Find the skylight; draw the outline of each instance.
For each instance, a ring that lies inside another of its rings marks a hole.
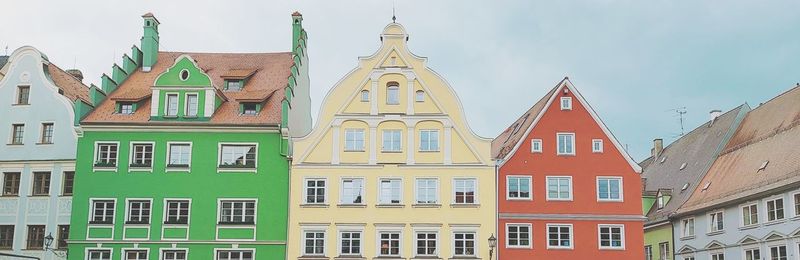
[[[689,186],[689,183],[686,183],[682,186],[681,191],[682,191],[686,190]]]
[[[666,161],[667,157],[665,156],[666,157],[662,157],[662,160],[661,158],[660,163],[664,163]]]
[[[762,163],[758,169],[757,172],[759,172],[765,170],[765,169],[769,163],[769,161],[767,160],[763,162]]]
[[[711,183],[712,182],[707,182],[704,186],[702,190],[705,191],[710,187]]]
[[[679,169],[680,170],[682,170],[686,168],[687,164],[688,163],[683,162],[685,163],[682,163]]]

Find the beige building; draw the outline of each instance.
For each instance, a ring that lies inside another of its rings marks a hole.
[[[407,49],[408,35],[402,25],[392,22],[381,32],[381,48],[371,56],[359,58],[358,66],[337,83],[323,101],[316,126],[308,136],[294,140],[293,163],[291,182],[288,259],[407,259],[430,258],[455,259],[489,259],[488,238],[496,232],[495,203],[495,172],[490,153],[490,140],[473,134],[466,121],[463,108],[455,92],[443,78],[426,66],[426,58],[416,56]]]

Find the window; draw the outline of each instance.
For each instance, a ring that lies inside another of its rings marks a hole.
[[[711,260],[724,260],[725,258],[724,259],[724,254],[722,253],[712,253],[711,256]]]
[[[386,101],[388,105],[398,105],[399,103],[399,86],[397,82],[391,82],[388,84],[387,91],[387,101]]]
[[[24,124],[13,124],[12,127],[12,135],[11,144],[18,145],[19,145],[23,144],[24,132]]]
[[[367,90],[362,90],[360,93],[360,101],[363,102],[369,102],[370,98],[370,92]]]
[[[256,200],[222,200],[220,203],[220,224],[255,224]]]
[[[255,168],[256,164],[256,145],[230,145],[222,144],[220,150],[220,157],[219,166],[225,168]]]
[[[340,204],[363,204],[363,179],[357,178],[346,178],[342,180],[342,186]]]
[[[120,103],[120,107],[119,110],[120,114],[133,114],[134,111],[133,107],[133,103]]]
[[[34,177],[33,190],[31,194],[34,196],[45,196],[49,195],[50,186],[50,182],[51,172],[34,172]]]
[[[28,227],[27,240],[26,249],[43,249],[44,245],[45,231],[45,225],[29,225]]]
[[[622,177],[599,177],[598,180],[598,189],[597,189],[599,201],[623,201],[622,188]]]
[[[520,247],[521,248],[531,248],[531,224],[507,224],[507,230],[506,235],[507,247],[512,248]]]
[[[325,241],[325,233],[322,231],[304,231],[304,255],[324,255]]]
[[[561,97],[560,101],[560,106],[561,110],[571,110],[572,108],[572,98],[570,97]]]
[[[305,202],[308,204],[323,204],[327,201],[325,199],[326,197],[326,179],[306,179],[306,197]]]
[[[364,151],[364,129],[345,129],[345,151]]]
[[[685,238],[689,237],[693,237],[695,233],[694,230],[694,220],[693,218],[689,218],[687,219],[683,219],[681,223],[682,223],[681,227],[682,233],[682,237]]]
[[[153,151],[153,143],[133,143],[131,149],[132,150],[130,167],[136,167],[147,168],[152,167]]]
[[[437,232],[429,231],[422,231],[416,233],[415,244],[416,242],[416,256],[438,256],[437,245],[437,236],[438,236]]]
[[[562,177],[547,177],[547,200],[572,200],[572,186],[571,182],[572,178],[568,176]]]
[[[507,199],[531,199],[531,176],[508,176],[507,178],[508,182],[507,186]]]
[[[198,116],[198,108],[199,110],[198,103],[198,94],[187,94],[186,97],[186,106],[185,110],[187,118],[188,117],[194,117]]]
[[[669,260],[671,255],[670,252],[670,247],[669,242],[661,242],[663,243],[659,243],[659,260]]]
[[[402,190],[402,181],[399,179],[381,179],[379,187],[379,204],[400,204],[402,196],[401,192]]]
[[[40,143],[45,144],[52,144],[53,142],[53,136],[54,124],[52,123],[42,123],[41,134]]]
[[[132,200],[128,202],[128,208],[126,224],[149,224],[150,219],[151,203],[149,200]]]
[[[658,196],[657,197],[657,209],[663,209],[663,208],[665,205],[665,198],[663,194],[659,192]]]
[[[547,224],[548,234],[548,244],[547,248],[572,248],[572,235],[571,237],[572,229],[572,225],[556,224]]]
[[[425,91],[419,90],[415,92],[415,101],[418,102],[424,102],[425,96],[424,92]]]
[[[253,251],[251,250],[218,250],[216,256],[217,254],[217,256],[216,260],[253,260]]]
[[[710,223],[710,230],[711,232],[715,232],[724,230],[724,225],[723,212],[718,212],[712,213],[709,215]]]
[[[98,143],[97,146],[95,162],[94,166],[99,167],[116,167],[118,152],[118,144],[114,143]]]
[[[602,153],[603,151],[603,140],[601,139],[593,139],[592,142],[592,152],[595,153]]]
[[[240,91],[242,88],[242,82],[238,80],[228,80],[227,83],[227,89],[225,90],[232,91]]]
[[[14,232],[14,225],[0,225],[0,249],[9,250],[13,248]]]
[[[786,260],[788,259],[787,248],[784,244],[779,246],[774,246],[770,247],[770,260]]]
[[[458,178],[453,180],[454,182],[455,204],[472,204],[476,203],[476,179],[462,179]]]
[[[20,172],[6,172],[4,174],[3,187],[3,191],[2,196],[15,196],[19,194],[20,178]]]
[[[168,146],[169,153],[168,154],[168,167],[189,167],[190,163],[191,155],[191,144],[185,143],[169,143]]]
[[[744,250],[745,260],[762,260],[761,256],[760,255],[760,249],[756,248],[752,248],[754,249],[748,249]]]
[[[341,255],[361,255],[361,241],[362,237],[361,232],[355,231],[349,231],[347,232],[340,232],[340,244],[341,242],[340,251]]]
[[[800,193],[795,193],[793,196],[794,200],[795,216],[800,216]]]
[[[180,71],[179,78],[182,81],[186,81],[188,79],[189,75],[189,71],[186,69],[184,69]]]
[[[742,207],[742,212],[743,220],[742,225],[745,226],[755,225],[759,223],[758,210],[757,204],[751,204]]]
[[[416,204],[438,204],[438,179],[432,178],[420,178],[416,180]]]
[[[624,225],[598,225],[599,231],[599,243],[601,249],[624,249]]]
[[[557,155],[575,155],[574,147],[575,143],[574,139],[575,135],[576,134],[570,133],[559,133],[558,135],[557,133],[558,147]]]
[[[540,139],[532,139],[531,142],[531,152],[534,153],[541,153],[542,151],[542,140]]]
[[[395,231],[390,232],[379,232],[379,245],[380,247],[379,256],[400,256],[400,233]]]
[[[391,152],[400,152],[401,150],[402,137],[401,130],[383,130],[383,146],[381,150]]]
[[[68,225],[58,225],[57,242],[57,248],[62,249],[66,249],[68,245],[67,240],[69,236],[70,226]]]
[[[773,221],[784,219],[784,211],[783,198],[779,198],[775,199],[769,200],[766,202],[767,210],[767,220],[768,222]]]
[[[439,141],[438,130],[420,130],[420,151],[439,151]]]
[[[166,97],[166,106],[165,113],[166,111],[166,116],[170,117],[174,117],[177,116],[178,110],[178,95],[176,94],[167,94]]]
[[[258,113],[258,105],[257,103],[253,103],[249,102],[247,103],[242,103],[242,107],[243,109],[242,113],[245,115],[257,115]]]
[[[687,256],[682,258],[684,259],[682,260],[695,260],[695,257],[693,256]]]
[[[187,254],[186,250],[164,250],[162,253],[162,260],[186,260],[187,258]]]
[[[91,260],[110,260],[111,258],[111,250],[103,249],[105,250],[89,250],[87,251],[88,259]]]
[[[92,206],[91,219],[90,224],[113,224],[114,216],[114,210],[115,202],[112,200],[92,200]]]
[[[147,253],[149,252],[146,250],[125,250],[125,260],[147,260],[148,258]]]
[[[167,200],[165,204],[165,208],[166,213],[164,223],[167,224],[188,224],[189,219],[190,207],[190,200]]]
[[[645,260],[653,260],[652,246],[648,245],[644,247],[645,256]]]
[[[16,104],[19,105],[25,105],[29,104],[30,88],[29,86],[18,86],[17,89],[17,95]]]
[[[454,250],[455,248],[454,255],[457,256],[475,256],[476,242],[475,238],[476,234],[473,232],[454,232]]]

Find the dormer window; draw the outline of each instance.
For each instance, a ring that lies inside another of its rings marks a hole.
[[[396,82],[391,82],[387,84],[387,101],[386,101],[388,105],[398,105],[399,103],[399,84]]]
[[[258,111],[258,104],[256,103],[243,103],[242,106],[242,114],[247,115],[257,115]]]
[[[229,91],[239,91],[242,89],[242,85],[243,85],[241,80],[227,80],[226,83],[226,90]]]
[[[176,117],[178,112],[178,94],[167,94],[166,97],[165,116],[170,117]]]
[[[133,103],[125,102],[119,104],[119,113],[122,114],[133,114],[134,110],[134,108]]]
[[[666,203],[665,204],[665,199],[663,194],[659,193],[658,197],[657,198],[657,209],[663,209]]]
[[[198,115],[198,94],[194,93],[190,94],[186,94],[186,102],[185,115],[188,117],[197,117]]]
[[[362,90],[360,94],[361,94],[360,101],[363,102],[369,102],[370,98],[370,92],[367,90]]]

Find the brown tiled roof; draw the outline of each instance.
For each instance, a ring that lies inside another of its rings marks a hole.
[[[117,92],[121,92],[111,97],[112,100],[119,101],[128,101],[137,102],[149,97],[152,95],[152,91],[148,89],[141,89],[135,88],[134,89],[122,90]]]
[[[731,110],[717,117],[713,122],[709,120],[680,138],[676,140],[663,149],[657,158],[651,157],[642,162],[643,176],[646,180],[645,191],[652,191],[667,190],[671,192],[671,197],[668,203],[660,210],[655,206],[651,208],[650,212],[646,212],[648,223],[657,223],[668,219],[669,215],[674,213],[690,196],[713,162],[737,127],[743,113],[749,112],[749,107],[745,104]],[[683,191],[683,186],[688,184],[687,189]],[[685,168],[680,169],[685,162]]]
[[[754,196],[760,196],[772,190],[800,184],[800,149],[796,148],[800,145],[800,87],[796,87],[770,100],[748,113],[729,143],[726,148],[714,163],[691,197],[678,212],[684,213],[703,209],[721,204],[732,203]],[[758,169],[767,161],[767,166],[762,170]],[[707,183],[711,183],[706,190],[702,190]]]
[[[492,145],[492,157],[498,159],[503,159],[513,150],[516,145],[525,135],[526,131],[540,112],[544,109],[546,104],[550,98],[563,82],[560,82],[544,96],[538,101],[509,127],[493,140]]]
[[[90,105],[92,104],[91,100],[89,96],[89,88],[80,81],[54,64],[50,62],[47,66],[48,73],[50,76],[53,82],[59,89],[63,91],[63,95],[73,101],[79,99]]]
[[[292,53],[288,52],[272,53],[195,53],[173,52],[159,52],[158,61],[149,72],[144,72],[140,69],[131,74],[115,91],[109,94],[109,98],[101,104],[81,122],[86,124],[109,123],[135,123],[144,124],[150,121],[150,99],[145,99],[132,115],[126,115],[116,114],[113,100],[135,97],[149,91],[155,80],[160,74],[174,64],[175,59],[181,55],[186,54],[196,61],[197,65],[210,76],[215,87],[219,90],[225,85],[222,75],[234,69],[249,68],[257,70],[246,83],[242,91],[237,92],[225,91],[217,91],[228,100],[220,105],[207,123],[213,124],[238,125],[253,125],[276,124],[281,123],[281,105],[284,89],[287,85],[293,63]],[[239,115],[239,100],[254,97],[263,97],[267,100],[259,115]]]

